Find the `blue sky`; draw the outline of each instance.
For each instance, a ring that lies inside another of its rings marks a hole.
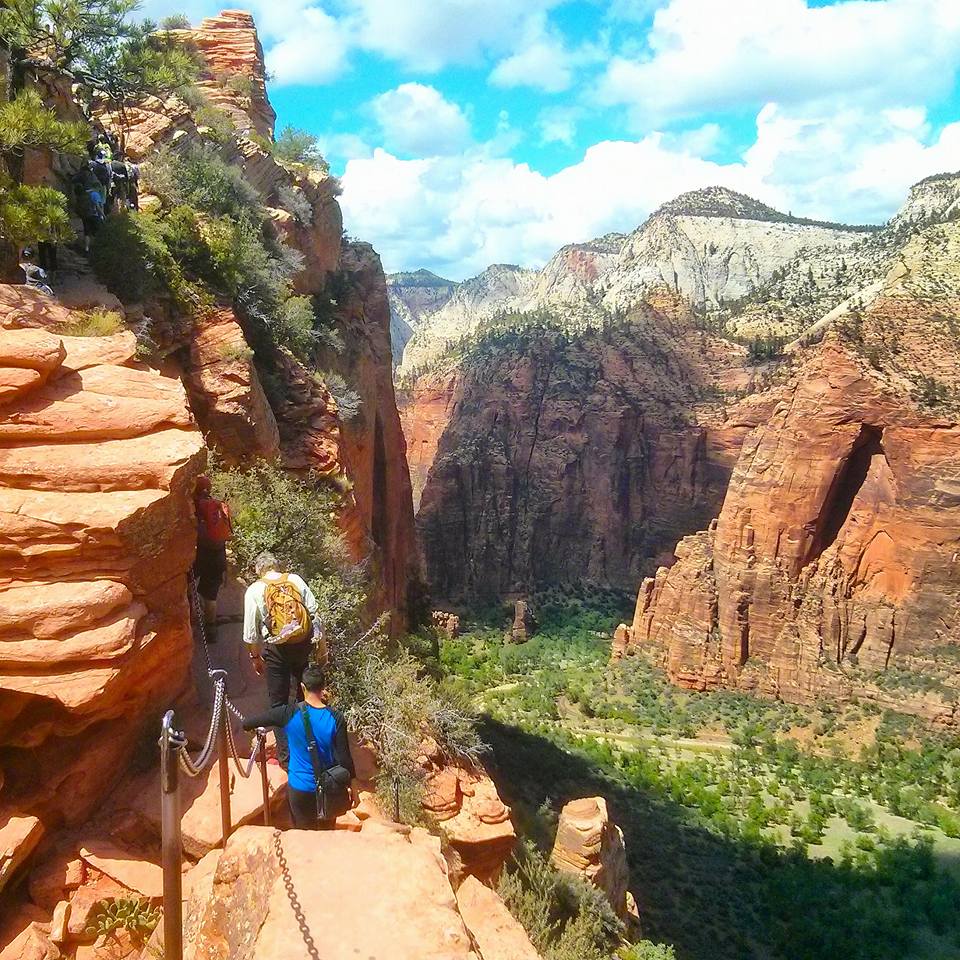
[[[494,261],[539,266],[562,244],[634,228],[660,203],[685,190],[720,182],[798,214],[842,221],[881,222],[895,211],[911,183],[933,172],[960,168],[960,0],[418,0],[251,0],[274,79],[269,90],[280,120],[315,132],[344,188],[342,203],[348,232],[375,243],[389,271],[425,266],[456,280],[476,273]],[[204,0],[145,0],[144,11],[153,16],[183,11],[196,20],[221,6]]]

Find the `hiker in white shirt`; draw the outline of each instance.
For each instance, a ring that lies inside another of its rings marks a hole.
[[[299,701],[303,673],[316,646],[315,662],[326,667],[327,653],[318,614],[318,603],[308,584],[299,575],[284,573],[277,559],[271,553],[262,553],[256,558],[255,567],[258,579],[246,589],[244,601],[244,619],[243,638],[257,674],[265,676],[270,708],[288,704],[292,685]],[[286,767],[289,754],[286,737],[278,730],[278,757],[282,767]]]

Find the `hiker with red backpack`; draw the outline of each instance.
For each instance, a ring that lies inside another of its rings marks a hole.
[[[194,570],[198,590],[203,606],[203,614],[208,642],[216,642],[216,607],[218,595],[223,583],[226,571],[226,545],[234,533],[228,504],[214,497],[210,478],[204,475],[199,477],[196,482],[194,503],[198,530],[197,552]]]
[[[309,586],[299,575],[283,572],[277,558],[266,551],[255,559],[256,581],[247,588],[244,600],[244,623],[243,638],[257,673],[265,676],[270,708],[287,706],[292,685],[298,701],[302,699],[301,682],[315,643],[317,647],[317,659],[321,667],[326,667],[326,648],[318,617],[318,604]],[[281,728],[277,730],[278,759],[282,767],[287,768],[289,752],[286,736]]]

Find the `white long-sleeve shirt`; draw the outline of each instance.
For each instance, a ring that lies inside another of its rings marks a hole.
[[[245,644],[256,647],[264,643],[276,643],[277,639],[271,636],[267,621],[267,613],[265,603],[265,590],[267,582],[279,580],[284,575],[270,571],[246,589],[244,600],[244,616],[243,639]],[[307,583],[297,574],[287,574],[287,579],[300,593],[302,600],[314,624],[314,633],[318,631],[318,603]]]

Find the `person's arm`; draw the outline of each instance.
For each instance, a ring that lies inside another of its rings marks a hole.
[[[256,601],[256,583],[247,588],[244,598],[244,616],[243,639],[250,655],[257,673],[262,675],[263,669],[262,646],[262,638],[260,634],[260,617],[258,605]]]
[[[356,783],[356,774],[353,760],[349,745],[346,722],[340,712],[334,711],[336,723],[335,728],[333,746],[334,763],[344,767],[350,774],[350,797],[352,806],[356,806],[359,802],[359,793]]]
[[[274,707],[263,713],[243,718],[243,730],[253,730],[259,727],[268,727],[281,728],[285,726],[292,717],[295,709],[292,705],[288,704]]]

